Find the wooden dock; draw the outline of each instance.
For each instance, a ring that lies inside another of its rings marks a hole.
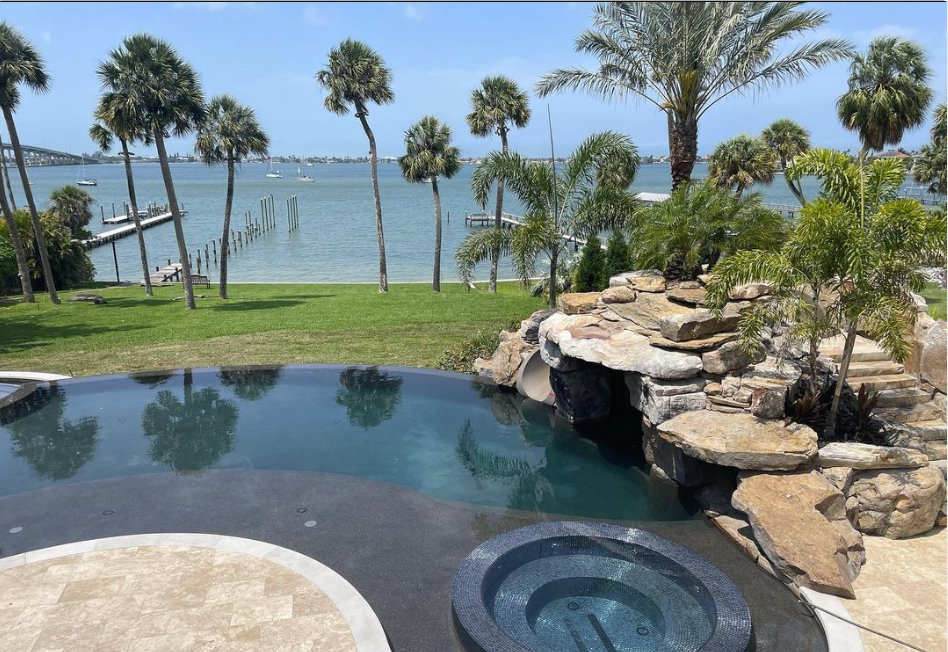
[[[492,226],[495,221],[495,214],[476,213],[474,214],[465,214],[465,226]],[[502,224],[502,228],[514,228],[523,225],[523,217],[505,212],[502,212],[501,220]],[[572,235],[564,235],[563,240],[568,243],[572,243],[576,249],[587,244],[585,240]],[[605,244],[601,248],[606,249]]]
[[[103,232],[83,241],[83,244],[88,248],[95,248],[130,235],[134,234],[137,229],[133,223]],[[149,218],[141,220],[141,225],[144,230],[172,220],[172,212],[164,212]],[[182,211],[182,216],[186,215],[186,211]]]
[[[181,274],[183,267],[180,263],[174,263],[160,269],[155,268],[157,270],[148,277],[152,285],[157,285],[172,282],[179,282],[181,279]],[[145,285],[144,278],[140,282],[141,287]]]

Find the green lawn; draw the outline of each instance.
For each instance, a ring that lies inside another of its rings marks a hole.
[[[926,299],[928,307],[928,313],[933,319],[946,320],[946,290],[942,289],[935,283],[929,283],[921,295]]]
[[[64,292],[62,306],[52,306],[45,295],[38,295],[38,303],[0,302],[0,369],[58,372],[75,376],[125,371],[223,365],[281,363],[349,363],[435,366],[448,348],[470,338],[477,330],[501,328],[541,307],[541,300],[530,296],[514,283],[505,283],[494,296],[481,289],[468,292],[459,284],[445,284],[440,296],[423,284],[397,284],[384,296],[371,284],[232,285],[228,301],[217,299],[215,288],[195,290],[208,298],[198,299],[198,310],[186,311],[181,301],[172,301],[182,294],[180,286],[156,288],[154,297],[146,297],[140,287],[94,289],[109,301],[103,305],[67,300],[77,292]]]

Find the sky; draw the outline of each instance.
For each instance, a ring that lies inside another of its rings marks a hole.
[[[21,143],[73,152],[96,150],[87,133],[100,88],[94,69],[126,35],[144,30],[170,41],[199,72],[207,97],[226,92],[253,107],[270,138],[274,155],[363,156],[368,152],[365,137],[356,117],[332,115],[322,107],[323,94],[314,79],[330,49],[348,36],[364,41],[381,54],[392,70],[395,104],[372,108],[369,118],[378,139],[380,157],[401,155],[405,129],[425,115],[434,114],[450,126],[463,156],[479,156],[499,146],[496,138],[481,139],[469,135],[465,121],[471,92],[485,75],[503,73],[531,92],[534,117],[528,127],[510,134],[511,146],[530,157],[549,154],[546,112],[551,111],[558,155],[564,155],[592,132],[608,129],[629,133],[642,155],[667,155],[667,132],[664,114],[647,102],[631,100],[618,104],[571,92],[536,99],[531,88],[543,73],[562,66],[594,64],[593,60],[572,50],[575,37],[591,24],[592,3],[459,3],[385,2],[374,3],[180,2],[156,3],[36,3],[0,2],[0,17],[20,30],[41,50],[52,78],[51,92],[38,96],[26,91],[16,117]],[[815,145],[858,150],[857,135],[842,129],[835,115],[835,100],[846,88],[847,64],[840,62],[811,73],[806,80],[764,93],[726,99],[710,110],[700,125],[699,152],[706,155],[718,142],[743,132],[757,134],[776,118],[788,117],[807,127]],[[919,42],[929,54],[936,102],[944,102],[948,85],[946,3],[856,2],[848,3],[812,3],[831,14],[814,38],[843,37],[864,51],[872,37],[898,35]],[[927,142],[928,126],[907,133],[902,145],[911,150]],[[169,143],[170,152],[190,153],[194,139]],[[138,154],[154,153],[139,147]]]

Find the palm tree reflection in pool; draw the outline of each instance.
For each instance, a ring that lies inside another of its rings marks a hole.
[[[194,392],[192,371],[185,369],[183,377],[183,403],[172,391],[162,390],[157,395],[156,400],[146,406],[142,415],[142,427],[145,434],[150,439],[149,456],[155,463],[165,465],[177,472],[199,471],[211,466],[223,455],[232,450],[238,413],[236,405],[231,401],[221,398],[217,390],[210,387]]]
[[[7,425],[11,434],[12,451],[15,456],[23,458],[39,478],[51,480],[63,480],[73,476],[94,457],[98,440],[99,426],[96,417],[84,417],[75,422],[63,418],[67,399],[56,386],[38,388],[30,398],[40,409]]]
[[[401,400],[401,392],[402,378],[388,374],[373,367],[363,369],[352,367],[341,372],[339,378],[340,388],[337,392],[335,401],[339,405],[345,407],[349,423],[367,430],[379,425],[393,416]]]
[[[281,368],[272,368],[270,369],[221,369],[218,373],[219,380],[225,386],[231,389],[236,397],[246,401],[255,401],[261,399],[275,387],[280,377]]]

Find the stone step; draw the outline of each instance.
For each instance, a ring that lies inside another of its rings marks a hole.
[[[889,361],[890,357],[886,352],[876,348],[870,348],[858,349],[858,348],[853,351],[851,362]],[[835,362],[840,363],[842,360],[842,349],[831,348],[833,349],[821,349],[820,352],[832,358]]]
[[[930,461],[939,461],[948,459],[948,442],[942,441],[925,442],[924,450]]]
[[[899,375],[876,376],[866,376],[856,377],[847,381],[854,391],[858,392],[860,386],[865,386],[867,391],[877,391],[915,387],[917,386],[917,381],[915,377],[907,374],[897,374]]]
[[[866,376],[876,376],[897,375],[903,373],[904,369],[902,365],[889,361],[872,361],[868,362],[853,362],[850,366],[847,372],[847,379]]]
[[[924,422],[939,419],[940,413],[933,403],[923,403],[904,407],[888,407],[875,410],[874,414],[880,418],[889,421],[903,423]]]
[[[879,392],[877,408],[894,407],[905,406],[931,402],[931,396],[929,393],[917,388],[908,388],[883,390]]]
[[[945,441],[948,434],[948,429],[945,422],[940,420],[924,421],[914,422],[910,424],[919,434],[924,441]]]

